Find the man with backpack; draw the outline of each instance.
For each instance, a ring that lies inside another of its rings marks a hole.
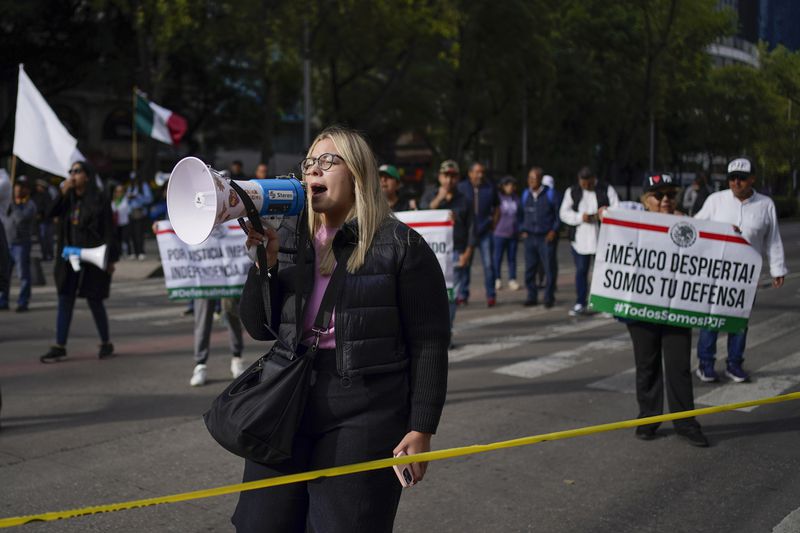
[[[526,269],[525,276],[527,295],[524,306],[538,306],[538,288],[536,282],[536,274],[539,264],[545,269],[545,289],[544,304],[547,309],[554,305],[555,273],[553,267],[558,233],[560,226],[559,211],[560,199],[556,191],[542,182],[543,170],[539,167],[532,167],[528,175],[528,186],[522,196],[523,220],[521,227],[521,236],[524,240]]]
[[[619,198],[613,187],[603,182],[598,182],[596,175],[589,167],[582,167],[578,173],[578,183],[568,188],[564,195],[559,214],[561,221],[568,225],[572,252],[575,264],[576,302],[569,312],[570,317],[585,314],[588,301],[588,276],[592,260],[596,252],[599,228],[599,224],[607,208],[619,206]]]

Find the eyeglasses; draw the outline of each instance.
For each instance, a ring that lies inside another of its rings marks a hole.
[[[671,191],[667,192],[663,191],[658,191],[651,193],[656,200],[660,201],[666,196],[670,200],[674,200],[677,195],[677,191]]]
[[[323,171],[330,170],[335,163],[336,165],[336,157],[344,161],[342,157],[337,154],[325,153],[316,158],[311,157],[301,160],[299,164],[300,169],[303,174],[307,174],[315,164]]]
[[[68,170],[68,174],[72,175],[74,174],[78,174],[83,172],[83,169],[77,168],[73,169]]]

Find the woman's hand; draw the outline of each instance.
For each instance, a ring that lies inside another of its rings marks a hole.
[[[406,434],[399,444],[393,449],[393,454],[396,455],[402,451],[409,455],[413,455],[430,451],[430,443],[432,434],[428,433],[423,433],[412,430]],[[428,462],[422,462],[418,463],[409,463],[413,474],[415,482],[420,482],[424,477],[427,467]]]
[[[261,233],[254,229],[250,223],[246,223],[247,233],[246,247],[248,250],[261,244],[265,244],[267,256],[267,268],[271,268],[277,264],[277,256],[279,249],[279,245],[278,236],[276,230],[268,224],[262,225],[266,233]],[[256,266],[260,268],[257,261]]]

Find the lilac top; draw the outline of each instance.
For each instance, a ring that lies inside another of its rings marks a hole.
[[[516,197],[512,195],[501,194],[499,194],[500,202],[500,216],[494,231],[495,236],[507,238],[513,237],[518,232],[518,210],[519,206]]]
[[[319,270],[321,254],[324,246],[335,236],[339,229],[338,227],[329,227],[322,225],[314,236],[315,262],[315,276],[313,289],[306,307],[303,323],[303,344],[310,346],[313,345],[314,337],[312,330],[321,302],[332,275],[322,275]],[[320,336],[319,349],[335,349],[335,332],[334,327],[335,319],[333,314],[328,331]]]

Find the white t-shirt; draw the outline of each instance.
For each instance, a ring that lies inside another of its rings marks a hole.
[[[774,278],[785,276],[788,272],[785,265],[783,244],[779,232],[777,215],[774,203],[771,198],[754,191],[751,197],[742,202],[736,198],[731,190],[729,189],[710,194],[700,211],[696,214],[695,218],[729,223],[739,228],[743,238],[749,242],[762,256],[766,255],[770,269],[770,276]]]

